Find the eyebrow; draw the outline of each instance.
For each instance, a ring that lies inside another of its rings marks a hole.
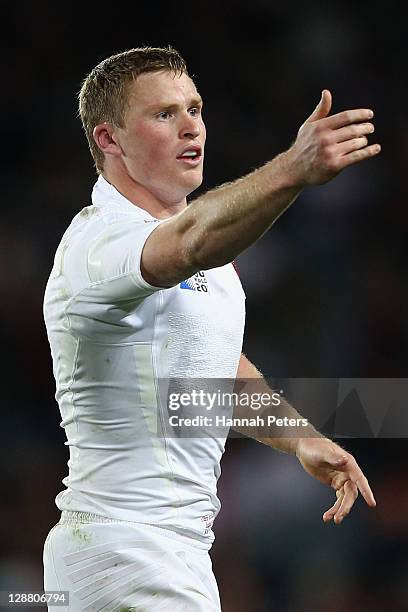
[[[146,111],[151,111],[163,109],[177,109],[179,106],[179,104],[169,104],[165,102],[161,103],[155,103],[147,107]],[[203,101],[200,95],[191,99],[190,100],[189,107],[201,106],[203,105]]]

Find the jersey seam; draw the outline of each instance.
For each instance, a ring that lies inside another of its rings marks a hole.
[[[171,461],[170,452],[163,414],[161,398],[161,395],[158,390],[158,371],[156,355],[153,347],[157,346],[157,342],[155,342],[157,330],[158,307],[156,306],[153,326],[154,332],[152,340],[152,357],[155,376],[154,382],[156,391],[156,396],[158,399],[158,408],[160,416],[160,421],[163,432],[163,438],[166,455],[169,469],[171,473],[171,480],[178,502],[181,503],[181,498],[178,492],[177,486],[175,482],[175,474],[172,462]],[[179,506],[172,506],[175,511],[175,521],[177,522],[179,518]],[[157,297],[161,307],[163,304],[163,294],[161,291]]]
[[[73,422],[75,423],[77,436],[79,435],[79,426],[77,418],[77,411],[76,406],[75,391],[71,388],[74,384],[77,371],[78,358],[81,341],[81,338],[77,338],[77,346],[76,350],[73,370],[71,380],[70,388],[71,394],[71,398],[73,409]]]

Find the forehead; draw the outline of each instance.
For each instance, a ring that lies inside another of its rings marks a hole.
[[[161,71],[157,72],[144,73],[138,76],[136,80],[131,86],[129,100],[131,107],[135,104],[139,107],[147,107],[151,105],[156,105],[174,103],[178,102],[182,103],[194,97],[199,97],[195,84],[190,77],[185,74],[177,75],[168,71]]]

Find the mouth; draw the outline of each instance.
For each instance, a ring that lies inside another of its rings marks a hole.
[[[198,155],[194,157],[177,157],[177,161],[183,163],[187,164],[189,166],[197,166],[201,163],[202,157],[202,155]]]
[[[181,154],[176,158],[178,162],[181,162],[193,167],[198,166],[201,162],[203,157],[203,153],[201,147],[197,146],[192,146],[185,149],[182,154]]]

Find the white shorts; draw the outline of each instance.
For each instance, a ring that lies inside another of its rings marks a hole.
[[[194,541],[169,530],[151,525],[114,520],[90,514],[75,512],[62,512],[61,520],[49,533],[44,546],[44,589],[69,591],[70,604],[68,608],[70,612],[221,612],[218,588],[212,569],[211,560],[207,550],[195,545]],[[67,608],[50,606],[49,610],[62,612]]]

